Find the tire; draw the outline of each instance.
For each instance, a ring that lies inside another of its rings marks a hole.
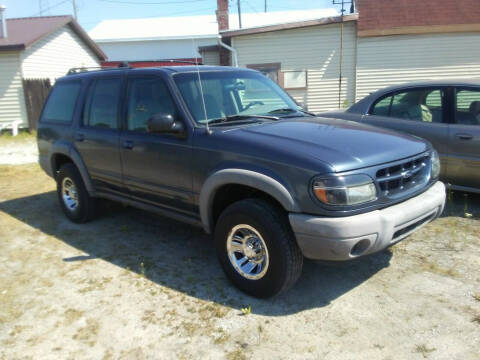
[[[303,263],[303,256],[297,244],[289,224],[287,214],[282,210],[262,199],[247,199],[236,202],[225,209],[217,221],[214,236],[217,255],[224,271],[231,282],[241,290],[250,295],[261,298],[265,298],[280,294],[293,286],[301,274]],[[251,250],[246,247],[246,243],[252,245]],[[245,271],[254,268],[251,272]]]
[[[61,167],[56,177],[58,198],[63,212],[72,222],[79,223],[84,223],[94,218],[95,214],[95,198],[89,196],[79,172],[75,165],[71,163],[67,163]]]

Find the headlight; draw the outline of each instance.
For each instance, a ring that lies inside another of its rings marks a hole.
[[[316,178],[313,183],[313,191],[316,197],[323,203],[329,205],[354,205],[376,200],[376,189],[372,179],[366,175],[351,175],[349,176],[333,176]]]
[[[436,150],[433,150],[431,154],[431,175],[434,179],[439,177],[441,168],[439,156]]]

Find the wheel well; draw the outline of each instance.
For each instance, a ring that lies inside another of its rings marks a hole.
[[[73,163],[72,159],[66,155],[62,154],[55,154],[52,159],[52,168],[55,176],[62,166],[67,163]]]
[[[227,184],[219,188],[216,192],[212,206],[212,227],[214,227],[222,211],[230,205],[238,201],[249,198],[257,198],[264,199],[280,209],[284,210],[283,206],[275,198],[268,194],[255,188],[238,184]]]

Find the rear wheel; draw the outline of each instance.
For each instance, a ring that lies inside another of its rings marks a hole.
[[[73,163],[67,163],[61,167],[56,177],[57,185],[57,193],[61,207],[65,215],[72,221],[78,223],[87,222],[93,218],[95,214],[95,198],[89,196],[79,172]]]
[[[296,242],[293,234],[288,224],[288,218],[285,212],[266,201],[259,199],[246,199],[230,205],[221,215],[218,220],[215,231],[215,243],[218,257],[223,268],[229,279],[241,290],[253,296],[260,297],[268,297],[276,295],[289,289],[297,280],[301,273],[303,262],[303,256]]]

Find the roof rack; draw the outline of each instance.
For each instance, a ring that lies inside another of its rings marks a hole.
[[[77,74],[79,73],[91,71],[113,70],[115,69],[130,68],[130,65],[126,62],[120,62],[118,66],[116,67],[80,67],[70,68],[67,73],[67,75]]]

